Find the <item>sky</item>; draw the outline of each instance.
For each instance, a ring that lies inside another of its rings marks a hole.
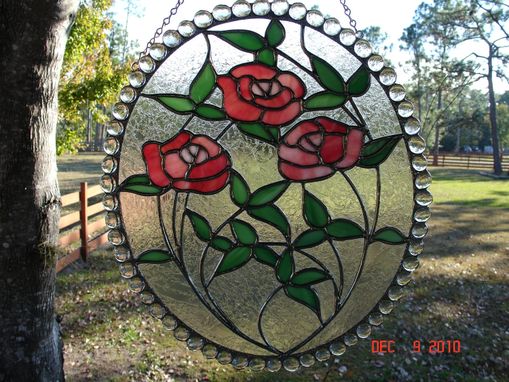
[[[415,11],[422,0],[347,0],[347,4],[351,9],[351,15],[357,22],[357,28],[362,29],[372,26],[379,26],[382,32],[388,34],[388,43],[394,45],[391,53],[387,56],[396,67],[400,84],[409,83],[411,72],[404,64],[411,57],[399,48],[400,44],[399,40],[405,28],[411,24]],[[156,29],[161,26],[164,17],[168,15],[177,0],[132,0],[135,7],[134,13],[138,13],[140,17],[131,15],[128,27],[130,39],[138,40],[140,49],[144,48],[146,44],[153,36]],[[180,21],[193,19],[195,13],[201,9],[212,10],[215,5],[220,4],[232,5],[236,0],[186,0],[175,17],[171,21],[167,29],[176,29]],[[306,5],[309,10],[313,5],[317,5],[324,15],[335,17],[340,20],[342,26],[348,26],[348,21],[339,0],[298,0]],[[125,25],[127,0],[114,0],[115,4],[113,10],[118,21]],[[501,80],[495,79],[495,90],[500,93],[509,89],[509,85]],[[458,58],[462,58],[471,51],[476,50],[473,46],[461,46],[457,53]],[[485,81],[481,81],[475,86],[481,90],[487,88]]]

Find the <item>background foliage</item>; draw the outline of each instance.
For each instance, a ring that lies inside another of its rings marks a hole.
[[[114,103],[130,69],[129,63],[133,57],[125,52],[127,46],[130,50],[134,47],[132,43],[127,43],[127,33],[122,25],[113,20],[113,15],[108,12],[112,4],[112,0],[90,0],[81,2],[66,48],[61,76],[59,96],[59,104],[60,120],[57,139],[58,153],[75,152],[79,149],[92,146],[100,146],[103,124],[107,121],[110,107]]]

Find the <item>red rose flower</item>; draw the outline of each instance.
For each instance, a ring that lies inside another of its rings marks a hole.
[[[257,63],[239,65],[230,71],[229,75],[218,77],[217,83],[223,92],[224,96],[223,104],[226,112],[231,119],[243,122],[259,122],[269,125],[284,125],[290,123],[302,113],[302,98],[306,91],[302,80],[292,73],[279,71],[278,69],[262,64]]]
[[[170,187],[178,191],[202,193],[214,193],[222,189],[228,181],[231,162],[226,152],[217,143],[207,136],[203,135],[197,135],[184,131],[164,143],[154,142],[145,143],[142,150],[143,157],[146,164],[148,176],[153,184],[159,187]]]
[[[352,127],[328,118],[321,117],[313,120],[304,121],[298,124],[284,136],[283,141],[278,150],[279,160],[279,171],[286,178],[296,181],[308,181],[324,179],[332,175],[337,170],[345,170],[353,167],[359,159],[364,140],[364,132],[358,128]]]

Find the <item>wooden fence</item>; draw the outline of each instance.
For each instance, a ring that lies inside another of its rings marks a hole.
[[[66,267],[79,259],[86,260],[90,252],[107,243],[107,232],[101,233],[91,238],[88,237],[98,231],[104,231],[105,223],[102,217],[100,219],[89,224],[88,222],[89,218],[104,211],[103,206],[101,202],[88,206],[88,199],[103,193],[99,186],[88,187],[86,182],[80,184],[80,191],[62,196],[61,200],[63,208],[74,204],[79,203],[79,211],[69,213],[61,217],[59,227],[61,231],[79,224],[79,228],[66,233],[59,238],[59,246],[64,247],[70,246],[79,242],[80,246],[61,258],[57,262],[57,273]]]
[[[488,170],[493,169],[493,156],[480,154],[461,154],[446,153],[442,154],[439,154],[437,159],[438,159],[437,165],[443,167],[453,167],[479,169],[483,169]],[[502,168],[504,172],[509,171],[509,157],[502,157]],[[433,163],[433,155],[430,155],[429,160],[430,165],[434,164]]]

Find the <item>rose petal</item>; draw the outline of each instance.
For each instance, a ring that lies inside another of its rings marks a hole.
[[[180,151],[180,156],[183,160],[185,162],[189,164],[194,162],[194,157],[190,151],[189,148],[185,148]]]
[[[301,137],[312,132],[316,132],[319,131],[319,127],[312,121],[303,121],[295,126],[290,132],[285,135],[284,140],[286,144],[292,145],[296,145]]]
[[[161,145],[161,152],[163,155],[173,150],[178,150],[188,142],[193,136],[193,134],[189,132],[185,131],[183,131],[171,139]]]
[[[331,168],[324,166],[320,166],[305,168],[294,166],[284,162],[279,162],[279,168],[280,172],[285,178],[296,181],[305,181],[318,180],[323,179],[329,176],[334,172]]]
[[[271,86],[271,83],[269,82],[260,82],[259,84],[260,88],[264,91],[265,94],[268,94],[270,90]]]
[[[270,95],[273,96],[281,92],[282,88],[281,84],[278,82],[272,82],[272,85],[270,91]]]
[[[164,159],[164,168],[169,177],[173,179],[183,178],[187,172],[189,168],[189,164],[182,160],[180,153],[175,153],[175,152],[166,155]]]
[[[295,119],[302,111],[302,106],[301,101],[296,101],[281,110],[269,110],[264,113],[262,120],[265,124],[277,126],[278,125],[283,125]]]
[[[346,134],[348,131],[348,126],[344,124],[328,118],[321,117],[316,119],[317,122],[322,125],[327,133],[339,133]]]
[[[164,187],[168,186],[171,182],[165,173],[162,166],[162,158],[159,143],[148,143],[143,146],[142,151],[142,155],[147,167],[147,173],[151,182],[155,185],[159,187]]]
[[[251,89],[252,79],[251,79],[247,77],[244,77],[239,80],[239,87],[240,93],[242,97],[243,98],[248,101],[251,101],[253,98],[253,94],[252,96]]]
[[[364,141],[364,132],[358,129],[352,129],[349,133],[346,140],[346,153],[344,159],[334,166],[338,169],[345,169],[353,167],[357,162],[359,160],[361,151]]]
[[[188,148],[189,152],[195,157],[198,152],[200,148],[199,146],[195,145],[189,145]]]
[[[188,174],[186,178],[190,180],[195,179],[199,179],[208,178],[213,176],[225,170],[230,164],[226,154],[223,154],[216,158],[208,161],[196,166],[192,167]]]
[[[261,88],[259,83],[255,82],[254,82],[251,88],[252,92],[255,96],[264,96],[265,94],[263,89]]]
[[[336,135],[325,135],[323,143],[320,150],[320,155],[325,163],[330,164],[334,163],[338,161],[343,158],[344,152],[344,137]]]
[[[273,108],[278,108],[282,107],[286,105],[291,101],[292,97],[292,92],[287,89],[285,89],[275,97],[266,99],[264,98],[255,98],[254,101],[257,104],[264,107]]]
[[[318,147],[322,144],[323,138],[324,140],[322,133],[316,133],[312,134],[309,134],[304,137],[308,140],[309,140],[310,143],[315,146]]]
[[[223,103],[226,113],[233,119],[240,121],[250,122],[257,121],[261,115],[262,111],[255,106],[243,101],[239,96],[237,92],[237,87],[235,81],[229,77],[223,76],[217,79],[217,83],[223,92],[224,96]]]
[[[206,151],[209,155],[209,157],[214,157],[218,155],[221,151],[223,149],[213,140],[209,137],[204,135],[196,135],[191,141],[192,143],[197,145],[199,146]]]
[[[283,73],[278,76],[277,79],[281,85],[290,89],[291,89],[296,99],[297,98],[302,98],[305,93],[305,86],[301,79],[291,73]]]
[[[196,157],[195,163],[198,164],[199,164],[205,161],[210,157],[205,149],[200,149],[197,156]]]
[[[227,184],[229,177],[229,173],[230,172],[226,171],[215,178],[209,180],[193,181],[195,182],[187,181],[178,181],[174,182],[173,187],[177,190],[182,191],[186,191],[200,193],[212,193],[216,192],[220,190]]]
[[[313,153],[314,153],[318,152],[319,146],[315,145],[307,139],[303,138],[304,139],[300,139],[298,145],[300,147],[306,151]]]
[[[278,150],[278,154],[280,158],[292,163],[305,166],[310,165],[315,165],[319,164],[319,160],[318,156],[305,152],[298,148],[293,148],[285,145],[281,145]]]
[[[273,78],[278,72],[273,68],[263,64],[244,64],[235,68],[230,72],[234,77],[239,78],[245,76],[251,76],[258,80],[269,80]]]

